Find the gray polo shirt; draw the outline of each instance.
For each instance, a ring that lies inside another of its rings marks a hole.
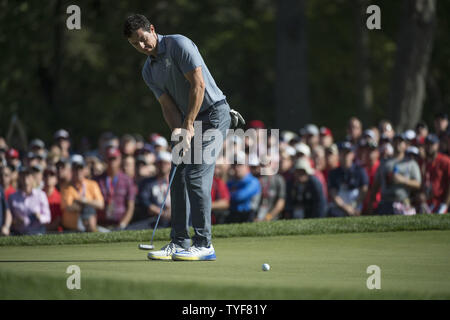
[[[189,94],[190,84],[184,75],[198,67],[201,66],[205,85],[205,90],[204,99],[200,111],[201,112],[207,109],[215,103],[226,98],[217,86],[195,44],[189,39],[182,35],[167,35],[163,36],[158,34],[157,57],[149,56],[146,61],[143,68],[142,73],[145,82],[152,91],[158,100],[163,93],[168,93],[184,116],[188,112]]]

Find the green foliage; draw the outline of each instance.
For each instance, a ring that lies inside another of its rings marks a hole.
[[[53,132],[61,127],[69,128],[77,143],[83,135],[89,137],[94,144],[101,131],[111,130],[118,134],[139,132],[145,136],[154,131],[169,133],[157,102],[142,80],[141,70],[145,57],[136,52],[122,36],[122,23],[128,14],[134,12],[146,13],[160,34],[182,33],[192,39],[198,46],[211,72],[232,106],[238,108],[248,119],[259,118],[273,126],[276,105],[274,95],[276,43],[276,2],[272,0],[212,0],[208,1],[128,0],[108,1],[104,0],[80,1],[82,20],[82,31],[68,31],[66,25],[68,0],[50,0],[43,3],[30,0],[0,0],[0,111],[0,135],[5,135],[12,114],[17,114],[26,125],[29,138],[39,136],[49,141]],[[353,2],[349,0],[330,1],[308,0],[306,6],[309,92],[314,121],[321,125],[328,125],[340,136],[344,135],[345,122],[349,116],[358,113],[356,77]],[[401,7],[399,1],[379,0],[378,4],[382,11],[382,31],[370,31],[370,66],[374,96],[374,121],[384,117],[396,47],[396,40]],[[435,111],[449,108],[450,96],[447,91],[450,66],[448,58],[448,14],[450,7],[446,2],[439,2],[437,40],[430,67],[434,85],[426,104],[424,117],[429,120]]]

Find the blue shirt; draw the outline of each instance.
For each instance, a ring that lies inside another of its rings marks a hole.
[[[238,212],[247,212],[252,210],[256,210],[255,203],[259,200],[259,196],[261,192],[261,187],[258,179],[250,173],[240,180],[232,180],[227,183],[227,185],[230,191],[230,207],[231,211]]]
[[[168,35],[164,36],[158,34],[157,57],[149,56],[146,61],[143,68],[142,73],[145,82],[152,91],[158,100],[163,93],[168,94],[174,101],[181,113],[185,115],[188,111],[190,83],[183,75],[201,66],[205,87],[205,92],[203,101],[199,112],[206,110],[215,103],[226,98],[217,86],[196,46],[191,40],[184,36],[180,35]]]

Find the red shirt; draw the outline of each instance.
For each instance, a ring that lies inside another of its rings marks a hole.
[[[363,208],[363,212],[367,211],[369,207],[370,198],[371,194],[371,189],[375,180],[375,176],[377,171],[380,164],[380,160],[378,160],[370,167],[371,166],[366,166],[364,167],[368,176],[369,180],[369,191],[366,196],[364,200]],[[374,202],[371,204],[374,209],[376,209],[381,199],[381,191],[378,191],[375,198]]]
[[[61,205],[61,196],[59,192],[55,187],[53,191],[50,196],[47,195],[49,205],[51,214],[51,221],[54,221],[57,217],[61,217],[62,216]]]
[[[223,180],[219,178],[215,177],[214,176],[213,180],[211,192],[212,201],[214,201],[222,199],[226,199],[230,200],[230,194],[227,186]]]
[[[5,192],[5,197],[7,201],[9,197],[9,195],[10,195],[16,192],[16,189],[10,185],[5,191],[4,194]]]
[[[431,187],[432,193],[432,197],[429,201],[429,205],[434,205],[436,209],[440,203],[444,203],[446,199],[450,185],[450,157],[440,153],[439,152],[435,159],[431,162],[427,162],[425,175],[426,177],[426,186]]]

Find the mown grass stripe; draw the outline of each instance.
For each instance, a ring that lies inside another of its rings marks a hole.
[[[414,216],[379,216],[357,217],[291,220],[282,220],[271,222],[265,222],[219,225],[213,226],[213,237],[217,238],[240,237],[264,237],[284,235],[300,235],[323,234],[403,231],[438,230],[450,230],[450,215],[416,215]],[[28,236],[17,236],[0,238],[0,246],[22,246],[103,243],[118,242],[150,242],[152,230],[142,230],[140,231],[124,231],[105,233],[72,233],[52,235]],[[170,240],[170,229],[159,229],[155,235],[155,240]]]

